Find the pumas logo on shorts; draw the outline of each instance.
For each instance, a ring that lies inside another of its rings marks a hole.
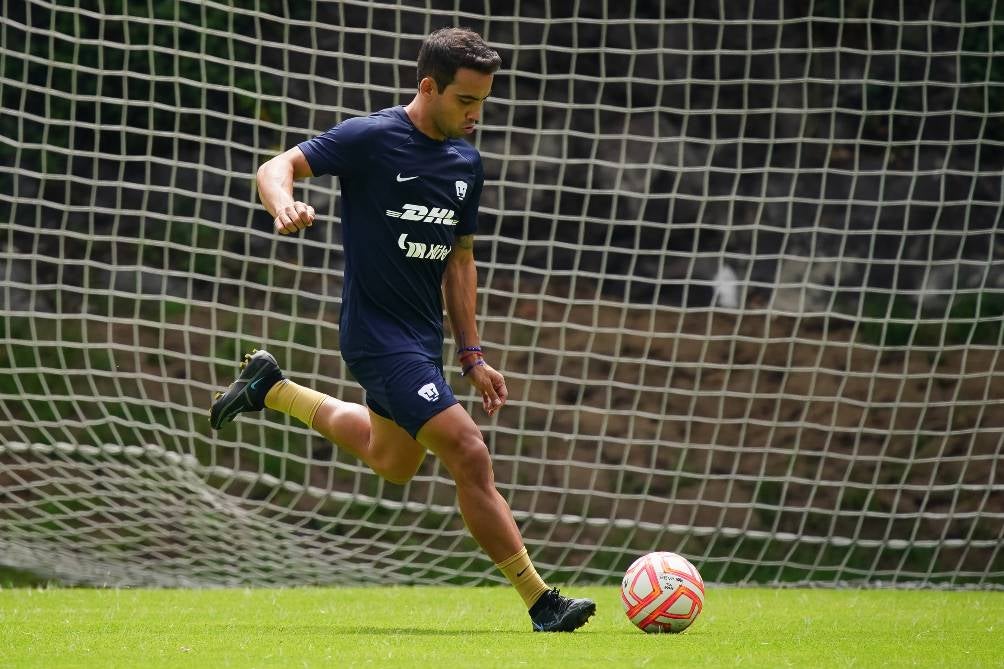
[[[430,402],[434,402],[438,400],[440,396],[438,389],[434,383],[429,383],[418,389],[418,395]]]

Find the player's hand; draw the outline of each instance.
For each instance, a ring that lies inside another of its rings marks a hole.
[[[274,220],[274,226],[275,232],[283,235],[296,233],[303,229],[312,225],[315,217],[315,212],[314,208],[302,202],[298,201],[279,210]]]
[[[483,407],[488,416],[493,416],[506,403],[508,392],[503,375],[487,364],[474,366],[466,375],[471,383],[481,394],[483,401]]]

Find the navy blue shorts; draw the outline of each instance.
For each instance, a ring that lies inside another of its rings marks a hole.
[[[351,373],[366,392],[366,405],[375,413],[394,422],[404,429],[414,438],[420,429],[430,418],[459,402],[443,375],[442,362],[420,354],[405,352],[372,357],[345,359]]]

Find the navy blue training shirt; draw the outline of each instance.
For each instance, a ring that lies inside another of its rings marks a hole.
[[[346,359],[403,351],[422,352],[435,359],[441,358],[443,343],[442,277],[456,237],[476,232],[477,214],[484,176],[479,151],[460,139],[435,141],[414,127],[403,107],[395,107],[348,120],[299,145],[314,175],[336,175],[340,178],[342,226],[346,258],[340,322],[340,348]]]

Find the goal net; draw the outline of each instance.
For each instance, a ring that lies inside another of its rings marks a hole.
[[[344,119],[410,100],[415,88],[414,59],[422,38],[437,27],[460,24],[479,30],[504,58],[476,139],[487,169],[479,232],[479,321],[489,360],[507,375],[510,402],[494,420],[485,418],[446,348],[447,372],[490,444],[498,489],[508,500],[539,570],[551,583],[614,583],[637,555],[658,549],[682,553],[713,583],[1003,587],[1004,578],[1004,239],[1000,228],[1004,180],[1004,6],[999,2],[524,2],[177,2],[2,0],[0,53],[0,566],[70,583],[175,586],[377,583],[501,583],[501,577],[468,535],[457,509],[453,482],[434,457],[404,487],[385,483],[346,452],[278,413],[247,414],[217,433],[207,423],[211,395],[231,382],[243,352],[267,346],[294,380],[348,401],[364,400],[338,355],[342,255],[338,181],[320,177],[297,185],[297,196],[315,206],[320,222],[297,237],[277,237],[256,198],[253,175],[261,162]]]

